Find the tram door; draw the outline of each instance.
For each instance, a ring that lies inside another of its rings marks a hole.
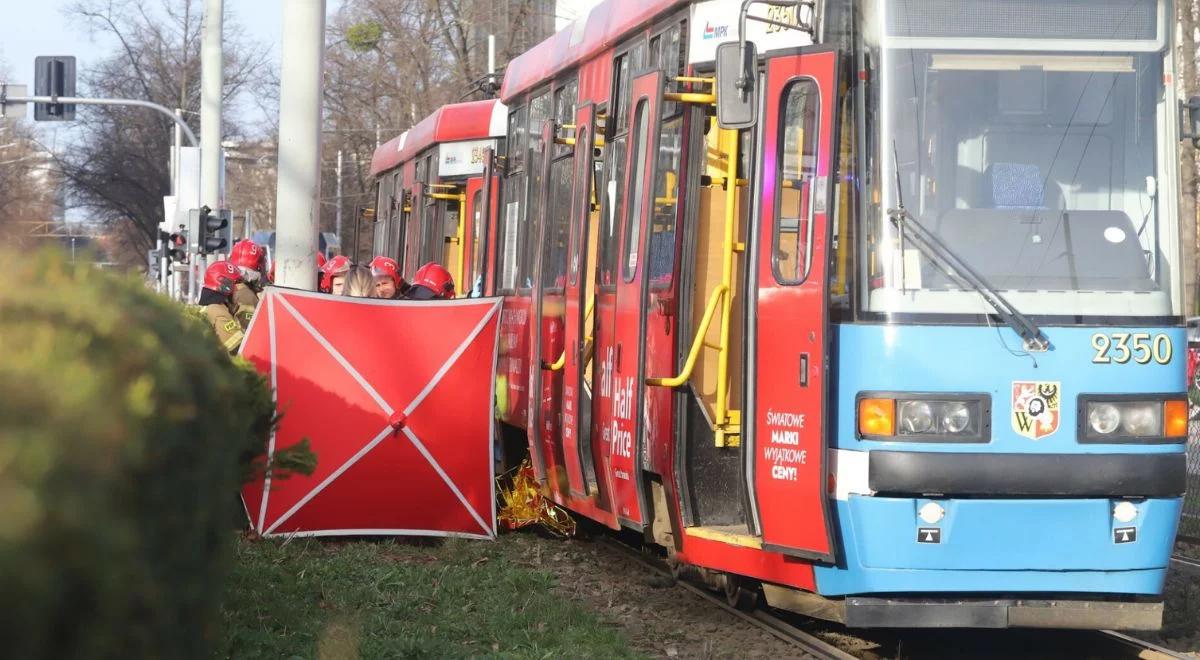
[[[664,78],[661,69],[643,74],[632,81],[628,120],[628,145],[624,180],[617,183],[625,187],[620,215],[621,239],[616,271],[615,339],[608,372],[610,434],[608,439],[617,516],[625,524],[639,528],[645,524],[642,472],[649,449],[644,437],[645,351],[650,226],[655,204],[655,172],[661,126],[660,115]]]
[[[528,216],[534,231],[540,231],[538,266],[536,272],[534,303],[535,334],[534,355],[538,356],[539,367],[533,371],[531,381],[531,401],[530,434],[533,445],[540,448],[546,471],[546,478],[556,483],[553,493],[557,495],[568,490],[568,479],[563,445],[561,441],[560,407],[562,402],[562,368],[559,360],[564,357],[563,335],[565,306],[566,254],[569,225],[569,200],[572,173],[571,150],[556,144],[555,120],[545,121],[542,134],[540,158],[530,166],[542,168],[541,187],[531,187],[530,195],[540,195],[536,207],[539,213]]]
[[[828,296],[827,273],[832,191],[837,61],[835,51],[811,49],[767,59],[760,217],[754,240],[756,252],[753,334],[754,395],[753,428],[747,455],[764,547],[799,557],[833,560],[827,487],[826,403],[827,399]]]
[[[593,190],[593,150],[595,131],[594,104],[588,103],[575,108],[574,154],[572,165],[574,169],[569,218],[569,239],[567,277],[565,292],[564,339],[565,347],[563,370],[561,427],[569,487],[573,496],[582,498],[594,494],[597,486],[590,430],[584,423],[585,407],[591,404],[583,396],[584,375],[589,351],[588,315],[595,311],[588,295],[589,243]]]
[[[486,246],[483,241],[487,234],[483,185],[483,177],[472,177],[466,181],[464,190],[465,198],[465,211],[462,253],[464,263],[462,267],[464,277],[462,282],[456,282],[458,297],[475,297],[483,294],[484,286],[483,278],[484,268],[484,257]]]

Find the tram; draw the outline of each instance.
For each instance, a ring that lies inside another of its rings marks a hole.
[[[755,601],[860,627],[1031,627],[1155,629],[1161,626],[1161,594],[1185,491],[1186,359],[1176,144],[1200,124],[1176,96],[1170,2],[1155,0],[868,0],[766,1],[606,0],[583,18],[509,63],[495,112],[505,113],[495,164],[497,202],[482,215],[490,238],[486,292],[504,296],[496,413],[504,435],[522,442],[551,498],[572,511],[615,529],[633,530],[743,605]],[[434,179],[407,166],[380,198],[419,201]],[[401,204],[378,233],[381,251],[405,252],[395,228],[414,225]],[[426,138],[398,149],[410,156],[438,141]],[[408,161],[375,159],[378,173]]]
[[[406,278],[427,262],[438,262],[447,268],[454,277],[461,295],[494,295],[495,227],[489,220],[494,214],[497,190],[492,172],[493,154],[503,145],[507,120],[506,107],[496,99],[443,106],[401,135],[379,147],[374,154],[370,173],[376,184],[376,211],[373,242],[375,254],[396,258]]]

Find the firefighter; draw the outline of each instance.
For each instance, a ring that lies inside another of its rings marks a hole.
[[[244,328],[248,327],[259,301],[259,296],[263,287],[263,270],[265,251],[261,246],[248,239],[240,241],[232,248],[229,261],[241,271],[242,280],[236,284],[232,299],[235,306],[237,318]]]
[[[452,276],[447,269],[437,263],[431,262],[423,266],[414,273],[412,282],[406,295],[407,300],[443,300],[455,298],[455,284]]]
[[[244,338],[243,328],[237,319],[232,299],[236,286],[243,279],[238,268],[228,261],[218,261],[211,264],[206,270],[199,302],[223,347],[232,354],[237,352]]]
[[[320,292],[342,295],[344,287],[345,277],[354,265],[348,257],[341,255],[330,258],[320,270],[321,274],[319,288]]]
[[[409,288],[407,283],[401,277],[398,263],[393,259],[383,256],[379,256],[370,261],[370,267],[374,280],[375,297],[385,299],[402,299]]]

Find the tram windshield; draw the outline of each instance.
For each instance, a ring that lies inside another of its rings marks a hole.
[[[1064,0],[1060,5],[1085,8],[1070,39],[1053,39],[1046,23],[1069,12],[1057,3],[1010,0],[902,1],[882,3],[882,46],[870,52],[879,69],[868,104],[876,181],[868,198],[863,285],[866,311],[889,313],[977,314],[991,311],[980,297],[926,258],[886,216],[902,200],[911,215],[1025,314],[1060,316],[1172,316],[1178,311],[1178,233],[1173,224],[1172,134],[1174,96],[1164,66],[1164,45],[1158,40],[1160,6],[1151,0]],[[1017,17],[1015,5],[1027,6],[1034,16]]]

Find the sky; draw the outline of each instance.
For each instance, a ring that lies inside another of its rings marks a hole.
[[[34,57],[41,55],[73,55],[77,57],[79,70],[83,71],[93,62],[111,51],[115,44],[102,39],[94,39],[82,25],[64,15],[64,10],[73,0],[0,0],[0,4],[4,5],[3,18],[0,22],[0,60],[7,64],[10,82],[33,85]],[[284,0],[224,0],[226,20],[234,19],[244,27],[250,37],[271,46],[274,66],[278,67],[282,35],[282,15]],[[341,0],[327,0],[330,15],[341,5]]]

